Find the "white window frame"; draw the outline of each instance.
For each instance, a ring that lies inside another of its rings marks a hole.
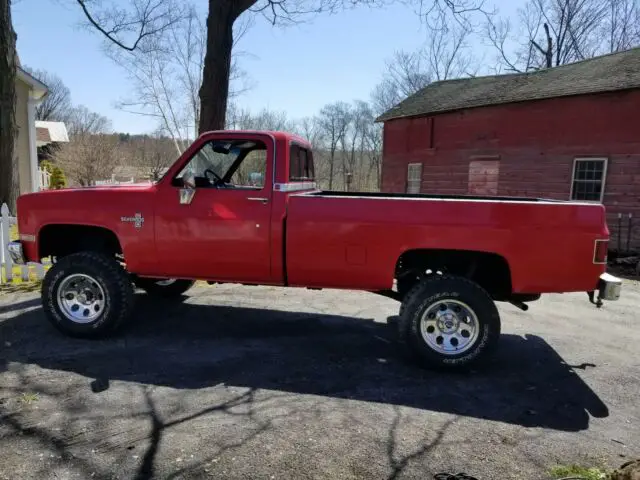
[[[407,166],[407,174],[406,181],[407,179],[406,189],[406,193],[413,193],[417,194],[421,193],[422,175],[422,169],[423,165],[420,161],[416,163],[409,163]],[[413,182],[418,182],[418,192],[411,192],[410,190]],[[417,169],[419,173],[417,179],[411,177],[412,167]]]
[[[597,203],[602,203],[603,201],[606,184],[607,171],[608,167],[608,157],[576,157],[573,162],[570,189],[570,195],[569,200],[572,201],[588,202]],[[600,196],[599,200],[574,200],[573,198],[575,181],[576,169],[578,162],[582,161],[602,161],[604,164],[602,175]]]

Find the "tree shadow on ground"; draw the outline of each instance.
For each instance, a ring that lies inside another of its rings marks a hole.
[[[105,390],[113,379],[143,384],[195,389],[221,384],[375,402],[498,421],[530,427],[541,427],[566,431],[578,431],[588,428],[590,416],[608,417],[608,407],[548,343],[536,335],[503,335],[495,359],[481,370],[465,374],[452,374],[423,370],[404,360],[394,343],[395,333],[392,323],[384,324],[365,319],[321,314],[234,307],[159,302],[141,294],[132,324],[117,338],[95,341],[70,339],[56,332],[45,320],[41,309],[31,310],[0,322],[0,338],[5,345],[0,353],[0,374],[10,362],[39,365],[43,368],[73,372],[90,378],[94,391]]]

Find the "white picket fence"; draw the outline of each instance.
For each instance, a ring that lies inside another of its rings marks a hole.
[[[38,189],[40,190],[44,190],[49,189],[50,185],[51,174],[46,170],[39,168],[38,171],[38,176],[39,182]]]
[[[44,278],[45,272],[45,265],[38,263],[29,263],[25,265],[14,266],[7,248],[8,243],[11,241],[10,234],[11,226],[17,224],[17,218],[10,215],[9,208],[5,202],[0,209],[0,284],[5,283],[12,283],[14,279],[14,267],[18,267],[19,273],[18,277],[24,282],[30,281],[34,275],[38,279]]]
[[[95,181],[95,185],[98,186],[121,185],[132,184],[136,183],[134,177],[130,177],[130,180],[116,180],[116,179],[115,175],[112,175],[112,178],[108,180],[101,180]]]

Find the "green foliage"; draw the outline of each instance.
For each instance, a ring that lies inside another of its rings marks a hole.
[[[48,160],[44,160],[40,162],[40,168],[45,171],[46,171],[51,174],[52,174],[55,167],[54,166],[52,162]]]
[[[571,477],[571,478],[576,477],[586,480],[601,480],[606,478],[606,474],[603,470],[594,467],[588,468],[575,465],[566,466],[560,465],[551,469],[550,473],[554,479],[559,479]]]
[[[54,166],[51,172],[50,183],[50,189],[59,189],[64,188],[67,184],[66,177],[64,173],[60,167]]]

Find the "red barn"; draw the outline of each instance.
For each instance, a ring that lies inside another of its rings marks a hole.
[[[605,203],[612,237],[611,249],[640,250],[640,48],[627,51],[533,73],[491,76],[442,81],[431,84],[381,116],[378,121],[384,121],[382,191],[393,192],[545,197],[562,200],[583,200]]]

